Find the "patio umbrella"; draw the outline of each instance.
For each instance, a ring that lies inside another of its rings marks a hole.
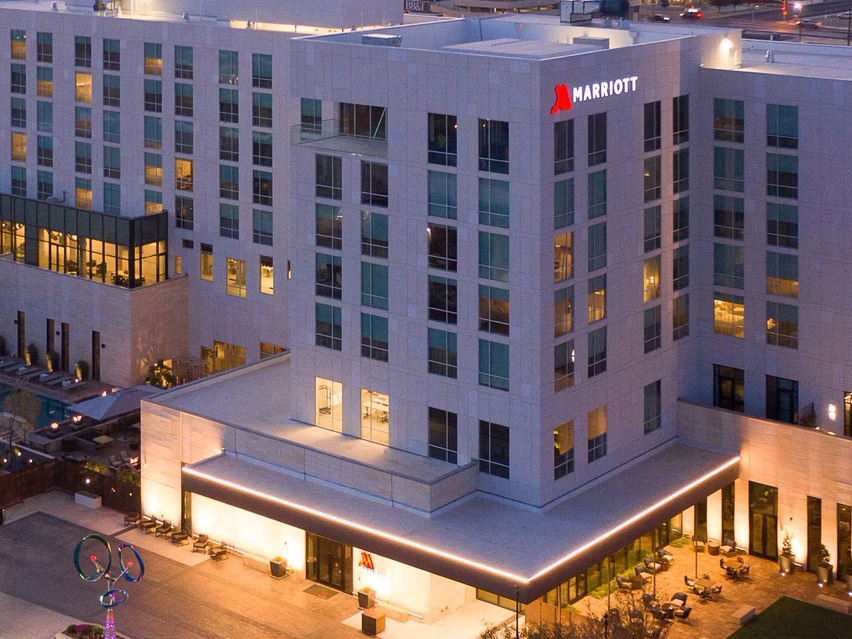
[[[112,393],[100,396],[69,406],[67,410],[73,413],[86,416],[98,421],[102,421],[114,418],[140,410],[140,401],[161,390],[148,384],[125,389],[120,389]]]

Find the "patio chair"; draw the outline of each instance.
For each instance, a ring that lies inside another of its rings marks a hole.
[[[634,568],[635,574],[642,579],[643,583],[652,580],[652,575],[646,570],[645,566],[641,564],[637,564]]]
[[[216,561],[224,560],[229,558],[228,552],[226,547],[219,545],[211,545],[209,548],[209,553],[212,559]]]
[[[651,614],[656,620],[661,622],[673,619],[674,615],[674,609],[670,608],[666,609],[656,608],[652,608],[650,611]]]
[[[130,513],[126,513],[124,517],[124,525],[137,525],[141,520],[141,516],[139,512],[132,512]]]
[[[674,594],[671,599],[670,604],[671,604],[679,608],[683,608],[685,607],[688,596],[686,593],[678,591]]]
[[[158,522],[152,518],[148,518],[142,520],[139,525],[140,529],[144,531],[145,534],[150,534],[155,531],[158,526]]]
[[[710,587],[710,593],[713,595],[720,595],[722,590],[722,584],[717,584]]]
[[[644,612],[631,608],[628,612],[628,617],[630,622],[634,624],[644,624]]]
[[[117,470],[123,466],[124,462],[116,455],[110,455],[108,458],[108,465],[111,470]]]
[[[632,588],[630,582],[622,577],[621,575],[617,575],[616,580],[619,590],[630,591]]]
[[[711,594],[709,588],[703,586],[697,583],[693,588],[693,593],[698,596],[702,599],[705,600],[709,598]]]
[[[749,576],[750,570],[750,566],[746,565],[743,565],[736,569],[737,576],[741,578],[745,578]]]
[[[692,610],[692,607],[685,607],[679,610],[675,610],[674,613],[675,618],[687,623],[692,623],[688,621],[690,614]]]
[[[662,564],[658,563],[654,561],[652,556],[647,556],[643,558],[643,562],[647,571],[653,574],[662,570]]]
[[[644,593],[642,596],[642,600],[643,604],[646,609],[653,609],[659,607],[659,603],[656,598],[652,593]]]
[[[736,541],[728,539],[724,541],[724,544],[720,548],[720,552],[727,556],[733,556],[737,554],[737,550]]]
[[[674,565],[674,555],[664,548],[660,548],[657,552],[658,558],[662,561],[667,561],[670,565]]]
[[[179,546],[188,545],[190,536],[188,532],[184,530],[173,532],[171,536],[171,541],[174,545]]]
[[[695,580],[688,577],[688,575],[684,575],[684,581],[685,585],[691,588],[695,586],[696,584]]]
[[[165,519],[162,524],[155,529],[155,537],[168,537],[173,531],[171,521]]]
[[[659,639],[660,636],[663,630],[663,626],[658,626],[647,630],[645,635],[647,639]]]
[[[207,548],[209,544],[209,539],[208,535],[204,534],[200,534],[197,539],[193,543],[193,552],[206,552]]]

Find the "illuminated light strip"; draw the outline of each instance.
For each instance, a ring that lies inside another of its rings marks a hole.
[[[611,537],[632,524],[739,462],[741,458],[737,456],[645,509],[620,524],[552,563],[528,578],[441,550],[374,528],[280,498],[209,474],[190,467],[183,467],[183,472],[244,493],[316,516],[320,518],[412,548],[443,559],[448,559],[460,564],[513,580],[518,583],[527,584],[555,569],[580,554]]]

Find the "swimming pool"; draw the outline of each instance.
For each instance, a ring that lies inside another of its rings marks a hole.
[[[66,418],[65,410],[68,404],[51,398],[42,396],[34,393],[41,403],[41,412],[37,420],[35,428],[39,428],[49,426],[52,421],[60,421]],[[13,388],[4,384],[0,384],[0,411],[2,411],[2,406],[6,396]]]

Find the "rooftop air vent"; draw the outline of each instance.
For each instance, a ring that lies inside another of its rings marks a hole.
[[[383,34],[374,33],[372,34],[362,34],[362,44],[367,45],[393,47],[401,47],[401,36],[397,35]]]

